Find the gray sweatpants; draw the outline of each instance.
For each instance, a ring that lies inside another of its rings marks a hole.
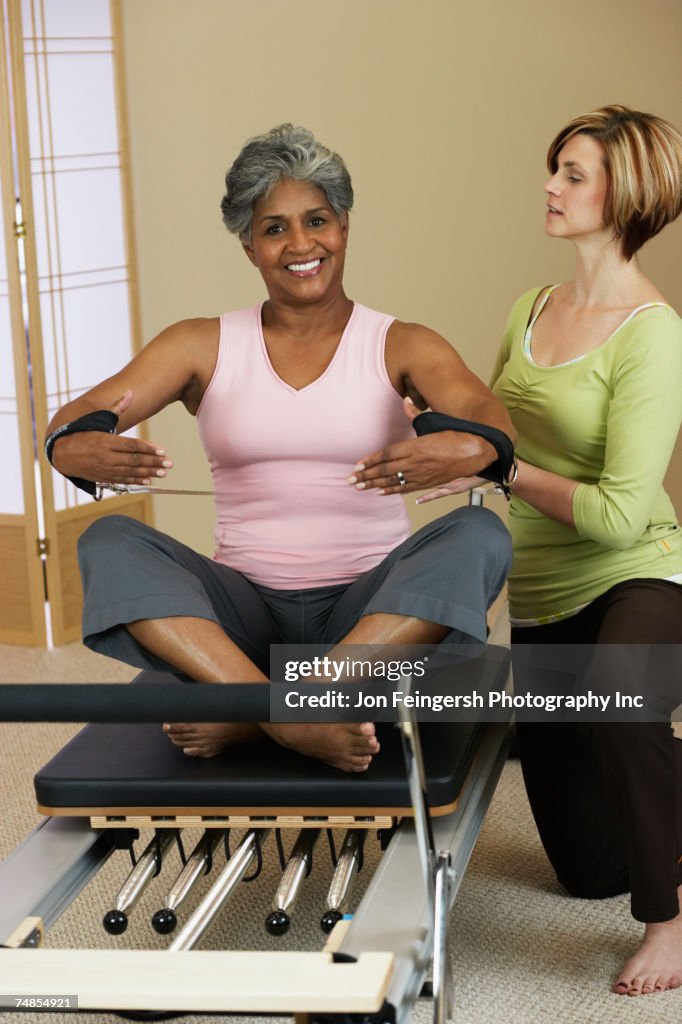
[[[486,639],[486,610],[502,588],[511,564],[511,539],[501,520],[490,510],[465,506],[423,527],[391,552],[377,566],[349,584],[299,590],[274,590],[251,583],[239,572],[193,551],[189,547],[134,519],[118,515],[107,516],[93,523],[79,540],[79,556],[84,592],[83,631],[85,644],[93,650],[141,668],[174,671],[172,667],[140,646],[124,626],[132,621],[180,616],[198,617],[215,621],[265,674],[269,674],[270,644],[334,644],[343,638],[361,617],[374,613],[389,613],[419,618],[450,627],[444,643],[481,645]]]

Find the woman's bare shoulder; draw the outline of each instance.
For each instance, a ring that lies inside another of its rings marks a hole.
[[[203,345],[218,344],[220,329],[220,317],[202,317],[200,318],[189,318],[178,321],[166,327],[155,336],[149,344],[160,342],[164,344],[178,344],[189,343]]]
[[[448,341],[436,331],[420,323],[394,320],[390,326],[387,335],[387,343],[396,348],[419,345],[437,349],[444,345],[451,347]]]

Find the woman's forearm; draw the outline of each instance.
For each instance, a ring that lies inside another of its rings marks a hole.
[[[574,492],[578,486],[578,482],[539,468],[522,460],[518,460],[518,476],[512,487],[512,492],[546,516],[575,530],[575,523],[572,506]]]
[[[87,393],[65,404],[59,408],[50,421],[46,433],[46,437],[59,427],[76,419],[88,413],[103,407],[90,399]]]

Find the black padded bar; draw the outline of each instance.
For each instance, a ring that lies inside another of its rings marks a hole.
[[[182,722],[259,722],[271,720],[270,683],[242,683],[208,684],[184,683],[176,676],[168,672],[145,670],[130,684],[0,684],[0,722],[147,723]],[[468,660],[450,667],[455,679],[463,686],[499,689],[499,677],[506,676],[509,655],[503,648],[489,647],[484,658]]]
[[[146,682],[134,686],[109,684],[0,684],[0,722],[96,722],[119,723],[154,722],[267,721],[270,716],[270,684],[167,685],[178,680],[160,673],[146,673],[164,682]]]

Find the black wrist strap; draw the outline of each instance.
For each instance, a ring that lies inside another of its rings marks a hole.
[[[114,413],[108,410],[98,410],[87,414],[57,428],[46,439],[44,449],[48,461],[52,464],[52,452],[55,442],[61,437],[80,432],[98,431],[112,434],[116,432],[119,417]],[[83,478],[67,476],[67,478],[76,486],[93,497],[96,495],[96,483]]]
[[[412,424],[418,436],[430,433],[451,430],[456,432],[469,433],[482,437],[494,447],[498,455],[497,460],[475,474],[498,484],[508,498],[510,494],[509,485],[515,479],[516,465],[512,441],[504,432],[488,425],[435,412],[423,412],[414,419]]]

